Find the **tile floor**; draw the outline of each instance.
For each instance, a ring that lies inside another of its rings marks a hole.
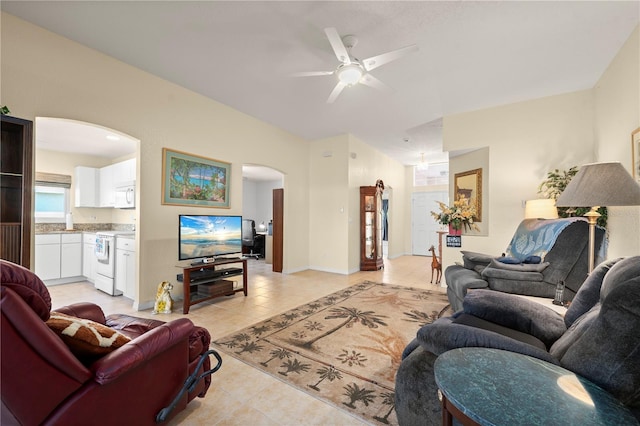
[[[365,280],[423,288],[438,289],[436,285],[430,283],[430,257],[403,256],[392,260],[385,259],[385,268],[379,271],[354,273],[349,276],[309,270],[292,274],[273,273],[270,265],[266,265],[263,260],[249,260],[248,296],[238,293],[231,297],[224,297],[190,307],[189,317],[195,324],[206,327],[214,340],[284,311]],[[367,423],[306,394],[221,352],[223,367],[212,377],[212,385],[204,399],[196,398],[169,425],[362,425]],[[54,308],[78,301],[89,301],[100,305],[107,315],[113,313],[125,313],[168,321],[182,316],[181,302],[177,303],[172,314],[152,315],[150,310],[138,312],[131,309],[131,300],[123,297],[111,297],[94,289],[90,283],[84,282],[49,287]]]

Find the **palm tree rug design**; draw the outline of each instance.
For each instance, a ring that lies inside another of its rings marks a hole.
[[[394,408],[394,381],[404,347],[413,339],[421,326],[432,322],[449,310],[447,296],[439,291],[376,283],[367,281],[347,288],[263,321],[213,342],[222,351],[291,385],[373,424],[397,424]]]

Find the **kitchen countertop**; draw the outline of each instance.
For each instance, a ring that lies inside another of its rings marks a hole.
[[[39,223],[35,224],[35,234],[58,234],[81,233],[113,232],[118,233],[127,233],[133,235],[136,233],[134,224],[101,223],[75,223],[72,230],[67,230],[64,223]]]

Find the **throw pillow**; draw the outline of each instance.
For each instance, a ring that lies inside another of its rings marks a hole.
[[[51,314],[47,324],[65,343],[69,348],[73,354],[80,358],[95,357],[104,355],[126,344],[131,339],[117,331],[99,323],[86,319],[79,318],[53,311]]]
[[[522,263],[519,259],[512,257],[508,257],[504,256],[506,257],[500,257],[495,260],[497,260],[502,263],[507,264],[518,264]]]

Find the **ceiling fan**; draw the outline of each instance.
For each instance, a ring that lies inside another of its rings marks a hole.
[[[381,90],[390,90],[386,85],[369,73],[372,70],[401,57],[408,53],[413,52],[418,50],[418,46],[412,45],[362,60],[357,59],[351,55],[351,49],[356,45],[358,41],[356,37],[351,35],[347,35],[341,38],[336,28],[331,27],[324,30],[335,54],[340,63],[336,69],[332,71],[326,71],[304,72],[295,73],[294,76],[314,76],[337,75],[338,81],[328,98],[326,103],[333,103],[345,87],[357,84],[363,84]]]

